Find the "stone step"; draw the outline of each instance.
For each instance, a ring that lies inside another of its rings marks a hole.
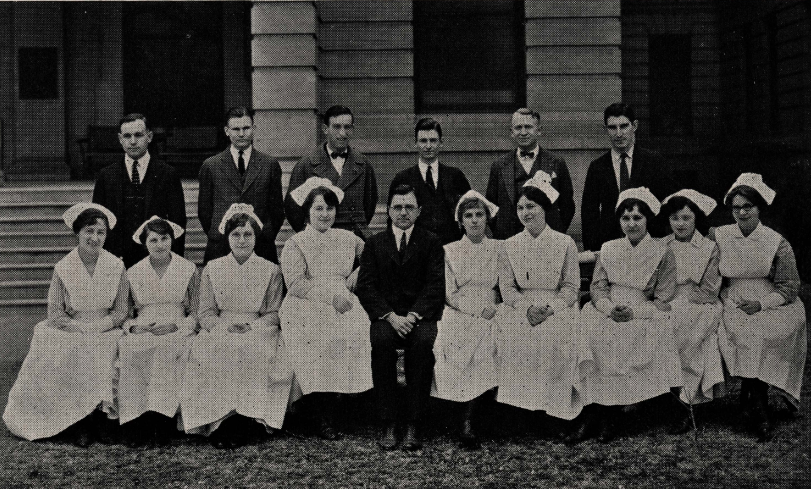
[[[46,201],[63,202],[68,205],[78,202],[91,200],[94,186],[93,182],[62,182],[51,185],[11,185],[0,188],[0,202],[33,202]],[[197,202],[199,183],[195,180],[184,180],[182,183],[186,202]]]
[[[12,217],[61,218],[62,214],[73,204],[57,201],[33,201],[31,202],[0,202],[0,218],[5,217]],[[186,211],[187,215],[197,213],[197,206],[196,202],[190,202],[186,201]]]
[[[15,300],[38,299],[47,298],[48,291],[50,284],[50,280],[15,280],[13,281],[0,281],[0,300]]]
[[[12,233],[51,232],[55,232],[65,230],[69,232],[61,217],[61,212],[59,215],[43,216],[6,216],[0,215],[0,228],[3,232]],[[192,212],[187,212],[187,227],[191,229],[202,229],[197,216],[196,209]]]
[[[43,246],[75,246],[77,241],[76,237],[72,231],[68,230],[63,226],[63,230],[55,231],[36,231],[14,232],[0,232],[0,248],[13,248]],[[206,243],[206,237],[199,225],[196,227],[189,228],[186,233],[186,243]]]
[[[29,263],[25,264],[0,264],[0,281],[25,280],[50,280],[53,270],[53,265],[46,263]]]

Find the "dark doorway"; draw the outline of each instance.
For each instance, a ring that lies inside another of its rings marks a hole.
[[[123,2],[123,48],[124,104],[125,112],[138,112],[146,114],[152,126],[170,129],[176,127],[220,126],[223,112],[224,81],[223,64],[222,6],[220,2]]]

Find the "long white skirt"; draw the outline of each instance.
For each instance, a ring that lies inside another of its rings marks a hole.
[[[761,311],[750,316],[733,305],[724,305],[722,325],[718,335],[722,354],[730,375],[746,378],[757,378],[783,391],[794,405],[798,407],[807,350],[807,338],[804,303],[798,298],[794,302],[772,309]],[[754,289],[755,297],[768,292],[753,281],[742,284],[745,288]]]
[[[185,371],[180,397],[183,426],[186,433],[209,435],[218,428],[223,421],[235,413],[255,419],[267,428],[281,428],[290,399],[293,376],[289,358],[279,328],[262,326],[252,323],[257,315],[233,314],[223,311],[218,324],[209,332],[202,331],[194,339]],[[236,322],[248,322],[253,328],[247,333],[229,333],[226,328]]]
[[[528,410],[544,410],[548,415],[567,420],[574,419],[583,409],[583,398],[577,377],[577,350],[575,344],[580,314],[576,305],[556,313],[537,326],[531,326],[525,316],[529,304],[520,303],[516,309],[502,304],[501,310],[495,318],[498,326],[497,354],[498,362],[498,390],[497,401]]]
[[[596,403],[608,406],[634,404],[669,392],[674,387],[681,387],[684,383],[679,355],[674,342],[672,313],[658,311],[649,319],[636,319],[626,322],[616,322],[599,311],[589,302],[581,312],[582,327],[581,332],[580,371],[588,403]]]
[[[122,425],[150,410],[172,418],[178,411],[180,404],[179,393],[181,388],[184,371],[194,335],[193,330],[179,323],[179,330],[168,335],[156,336],[149,333],[124,335],[119,341],[119,418]]]
[[[495,321],[472,316],[446,306],[441,320],[437,325],[438,332],[433,349],[435,358],[434,379],[431,395],[438,398],[458,402],[466,402],[472,400],[498,385],[498,377],[496,369]]]
[[[337,313],[331,304],[287,296],[279,310],[282,332],[290,357],[295,376],[303,394],[316,392],[357,393],[372,389],[370,327],[369,318],[356,296],[346,293],[352,304],[352,310],[342,314]]]
[[[679,352],[684,385],[680,395],[683,401],[692,404],[706,402],[713,399],[718,389],[724,381],[724,376],[718,342],[718,330],[721,320],[722,308],[721,303],[701,304],[689,303],[685,294],[679,296],[671,302],[674,325],[675,344]]]
[[[16,435],[29,440],[39,439],[54,436],[84,418],[98,408],[105,412],[111,420],[117,417],[115,398],[116,390],[116,374],[115,363],[118,339],[123,332],[118,328],[104,333],[65,332],[50,326],[46,320],[35,326],[31,346],[9,395],[3,418],[10,431]]]

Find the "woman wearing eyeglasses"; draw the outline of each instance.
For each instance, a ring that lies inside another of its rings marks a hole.
[[[767,441],[773,436],[768,411],[768,389],[770,385],[778,390],[795,409],[799,403],[807,347],[804,304],[797,298],[800,280],[793,251],[790,245],[780,234],[761,224],[760,215],[773,201],[776,193],[764,183],[760,174],[744,173],[735,182],[725,196],[724,203],[731,208],[736,224],[718,227],[713,234],[720,250],[719,268],[725,283],[721,295],[724,305],[723,320],[719,333],[720,348],[730,375],[741,378],[740,401],[744,423],[762,441]]]

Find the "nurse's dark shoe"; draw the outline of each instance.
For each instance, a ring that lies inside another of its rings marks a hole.
[[[378,441],[379,446],[386,450],[390,450],[394,449],[398,445],[398,441],[396,433],[396,427],[394,423],[389,423],[386,427],[383,437]]]

